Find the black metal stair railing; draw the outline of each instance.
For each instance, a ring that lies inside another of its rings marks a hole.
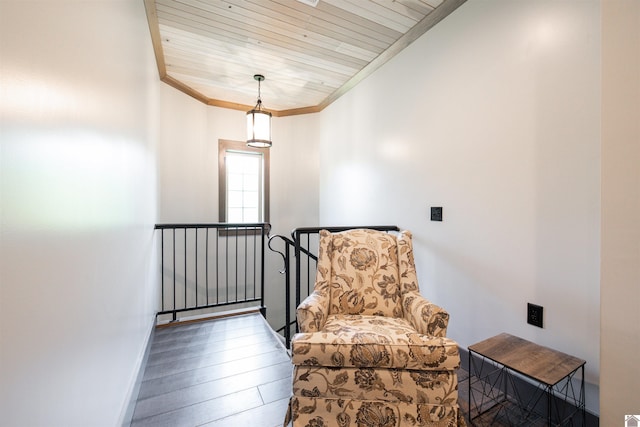
[[[198,311],[202,313],[220,307],[239,308],[258,307],[265,316],[264,298],[265,292],[265,258],[266,238],[271,227],[269,223],[234,224],[226,223],[211,223],[207,224],[156,224],[155,229],[160,231],[161,284],[159,317],[171,315],[171,321],[177,320],[177,313]]]
[[[337,227],[307,227],[297,228],[292,231],[291,238],[280,235],[271,236],[268,241],[268,247],[273,251],[281,255],[283,260],[283,267],[280,271],[285,277],[285,320],[284,325],[276,331],[283,334],[286,346],[289,349],[292,333],[298,332],[295,314],[295,309],[313,290],[317,265],[317,256],[320,231],[324,229],[334,233],[359,228],[365,228],[388,232],[399,231],[398,226],[339,226]],[[273,248],[278,240],[285,245],[281,251]],[[294,285],[293,290],[291,284],[293,279]],[[291,256],[293,251],[293,260]]]

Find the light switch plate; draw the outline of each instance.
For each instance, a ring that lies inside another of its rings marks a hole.
[[[431,207],[431,221],[442,221],[443,208],[441,207]]]

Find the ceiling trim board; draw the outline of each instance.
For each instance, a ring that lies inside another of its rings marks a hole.
[[[166,74],[166,65],[164,59],[163,48],[161,38],[160,29],[155,0],[144,0],[145,7],[153,48],[159,73],[161,80]]]

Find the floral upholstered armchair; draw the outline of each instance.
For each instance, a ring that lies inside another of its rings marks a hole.
[[[358,229],[333,234],[325,230],[321,231],[317,273],[314,291],[298,306],[297,315],[300,332],[292,338],[293,390],[288,417],[295,427],[334,427],[461,426],[466,425],[458,407],[458,384],[456,371],[460,363],[457,343],[445,336],[449,317],[448,313],[419,294],[412,250],[411,234],[406,231],[396,235],[365,229]]]

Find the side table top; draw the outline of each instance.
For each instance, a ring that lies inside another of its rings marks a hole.
[[[469,346],[468,349],[505,366],[513,370],[550,386],[554,385],[578,368],[586,363],[586,361],[567,354],[534,343],[507,333],[503,333]]]

